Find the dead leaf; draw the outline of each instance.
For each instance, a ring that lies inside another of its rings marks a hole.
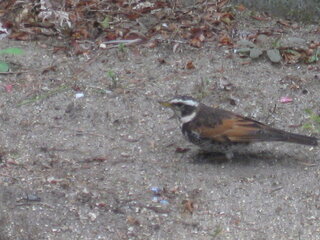
[[[175,151],[177,153],[185,153],[189,151],[190,149],[189,148],[185,148],[177,147]]]
[[[194,28],[192,29],[191,30],[191,38],[190,43],[192,46],[200,48],[205,39],[204,30],[199,28]]]
[[[144,34],[137,32],[133,32],[129,31],[131,32],[126,33],[123,39],[128,40],[140,39],[145,40],[146,38]]]
[[[10,34],[9,39],[11,39],[23,41],[28,41],[33,39],[34,37],[35,36],[31,36],[31,34],[27,32],[22,32],[23,31],[19,32],[15,32]]]
[[[236,5],[236,9],[239,11],[243,11],[247,8],[242,4],[241,4],[237,6]]]
[[[129,215],[127,218],[127,222],[132,225],[135,225],[139,226],[140,224],[139,220],[135,218],[134,217]]]
[[[195,67],[192,61],[188,61],[190,62],[187,62],[186,67],[186,69],[191,70],[191,69],[195,69]]]
[[[269,18],[268,17],[260,16],[251,16],[251,18],[252,18],[259,21],[269,21]]]
[[[229,0],[221,0],[216,3],[216,4],[218,8],[221,8],[229,2]]]
[[[150,48],[154,48],[158,46],[159,45],[159,41],[154,39],[154,40],[149,41],[146,45],[146,47]]]
[[[74,32],[73,31],[72,38],[73,38],[77,40],[84,39],[88,39],[90,34],[89,33],[87,30],[88,29],[81,28],[83,29],[79,28]]]
[[[97,157],[89,158],[84,161],[89,162],[103,162],[109,159],[106,157],[104,157],[100,156],[102,157]]]
[[[183,212],[190,212],[188,213],[192,214],[194,210],[194,204],[192,200],[184,200],[182,201],[183,207]]]
[[[42,74],[45,74],[51,71],[55,72],[57,70],[57,66],[52,66],[45,68],[42,72]]]
[[[201,41],[198,40],[200,39],[194,38],[190,40],[190,45],[194,47],[200,48],[202,45]]]
[[[128,19],[132,21],[136,20],[137,19],[142,16],[140,13],[136,12],[132,12],[134,11],[127,13],[125,14]]]
[[[225,34],[221,36],[220,35],[219,42],[220,44],[225,45],[233,45],[232,39],[231,39],[229,35]]]
[[[54,54],[60,52],[60,51],[65,52],[67,51],[67,47],[63,46],[56,46],[53,48],[53,52]]]
[[[157,59],[160,64],[166,64],[166,62],[164,58],[159,58]]]
[[[287,27],[291,27],[291,26],[290,22],[282,19],[281,19],[276,22],[282,25]]]
[[[228,25],[231,23],[234,18],[234,15],[232,13],[228,12],[227,13],[223,13],[221,17],[220,16],[220,20],[224,23]]]
[[[177,53],[176,52],[180,44],[179,43],[175,43],[173,47],[173,53]]]
[[[281,54],[287,64],[293,64],[298,62],[302,59],[302,55],[298,51],[290,49],[285,49],[287,50],[281,51]]]

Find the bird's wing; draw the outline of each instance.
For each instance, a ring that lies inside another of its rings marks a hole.
[[[260,133],[267,127],[265,125],[254,120],[237,115],[230,113],[220,119],[214,123],[210,124],[200,124],[196,129],[200,136],[204,138],[210,139],[213,141],[222,142],[226,142],[230,141],[233,142],[246,143],[254,141],[261,141],[264,135]]]
[[[259,122],[252,119],[241,116],[225,110],[209,108],[210,107],[203,106],[204,110],[196,122],[192,127],[198,133],[199,137],[209,139],[215,142],[228,143],[226,142],[241,143],[245,143],[265,141],[280,141],[296,143],[314,146],[318,146],[318,139],[316,138],[287,132],[282,130],[276,129]]]

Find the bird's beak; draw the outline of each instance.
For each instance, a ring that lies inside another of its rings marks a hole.
[[[169,102],[163,101],[159,101],[159,104],[163,105],[162,106],[171,108],[172,106],[173,105]]]
[[[173,109],[173,105],[169,102],[163,101],[158,101],[159,103],[160,104],[165,107]],[[172,115],[169,119],[171,119],[169,120],[176,118],[177,116],[176,112],[174,111],[173,117]]]

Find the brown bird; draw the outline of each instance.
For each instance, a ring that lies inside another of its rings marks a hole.
[[[174,112],[174,116],[180,120],[183,135],[191,142],[199,146],[206,151],[213,152],[223,152],[229,160],[233,157],[233,152],[241,149],[250,143],[271,141],[288,142],[313,146],[317,146],[319,142],[317,138],[287,132],[282,130],[276,129],[252,119],[238,115],[232,112],[207,106],[188,96],[177,96],[169,101],[159,102],[162,106],[171,108]]]

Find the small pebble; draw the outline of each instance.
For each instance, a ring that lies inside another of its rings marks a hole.
[[[293,101],[293,99],[289,97],[281,97],[280,100],[281,103],[289,103]]]
[[[169,203],[167,200],[163,199],[161,201],[160,199],[160,204],[164,205],[168,205]]]
[[[161,191],[162,190],[158,187],[151,187],[150,190],[155,194],[159,194]]]
[[[152,197],[152,202],[158,202],[159,198],[157,196],[153,196],[155,197]]]
[[[84,93],[80,92],[78,93],[76,93],[75,96],[76,99],[84,97]]]

